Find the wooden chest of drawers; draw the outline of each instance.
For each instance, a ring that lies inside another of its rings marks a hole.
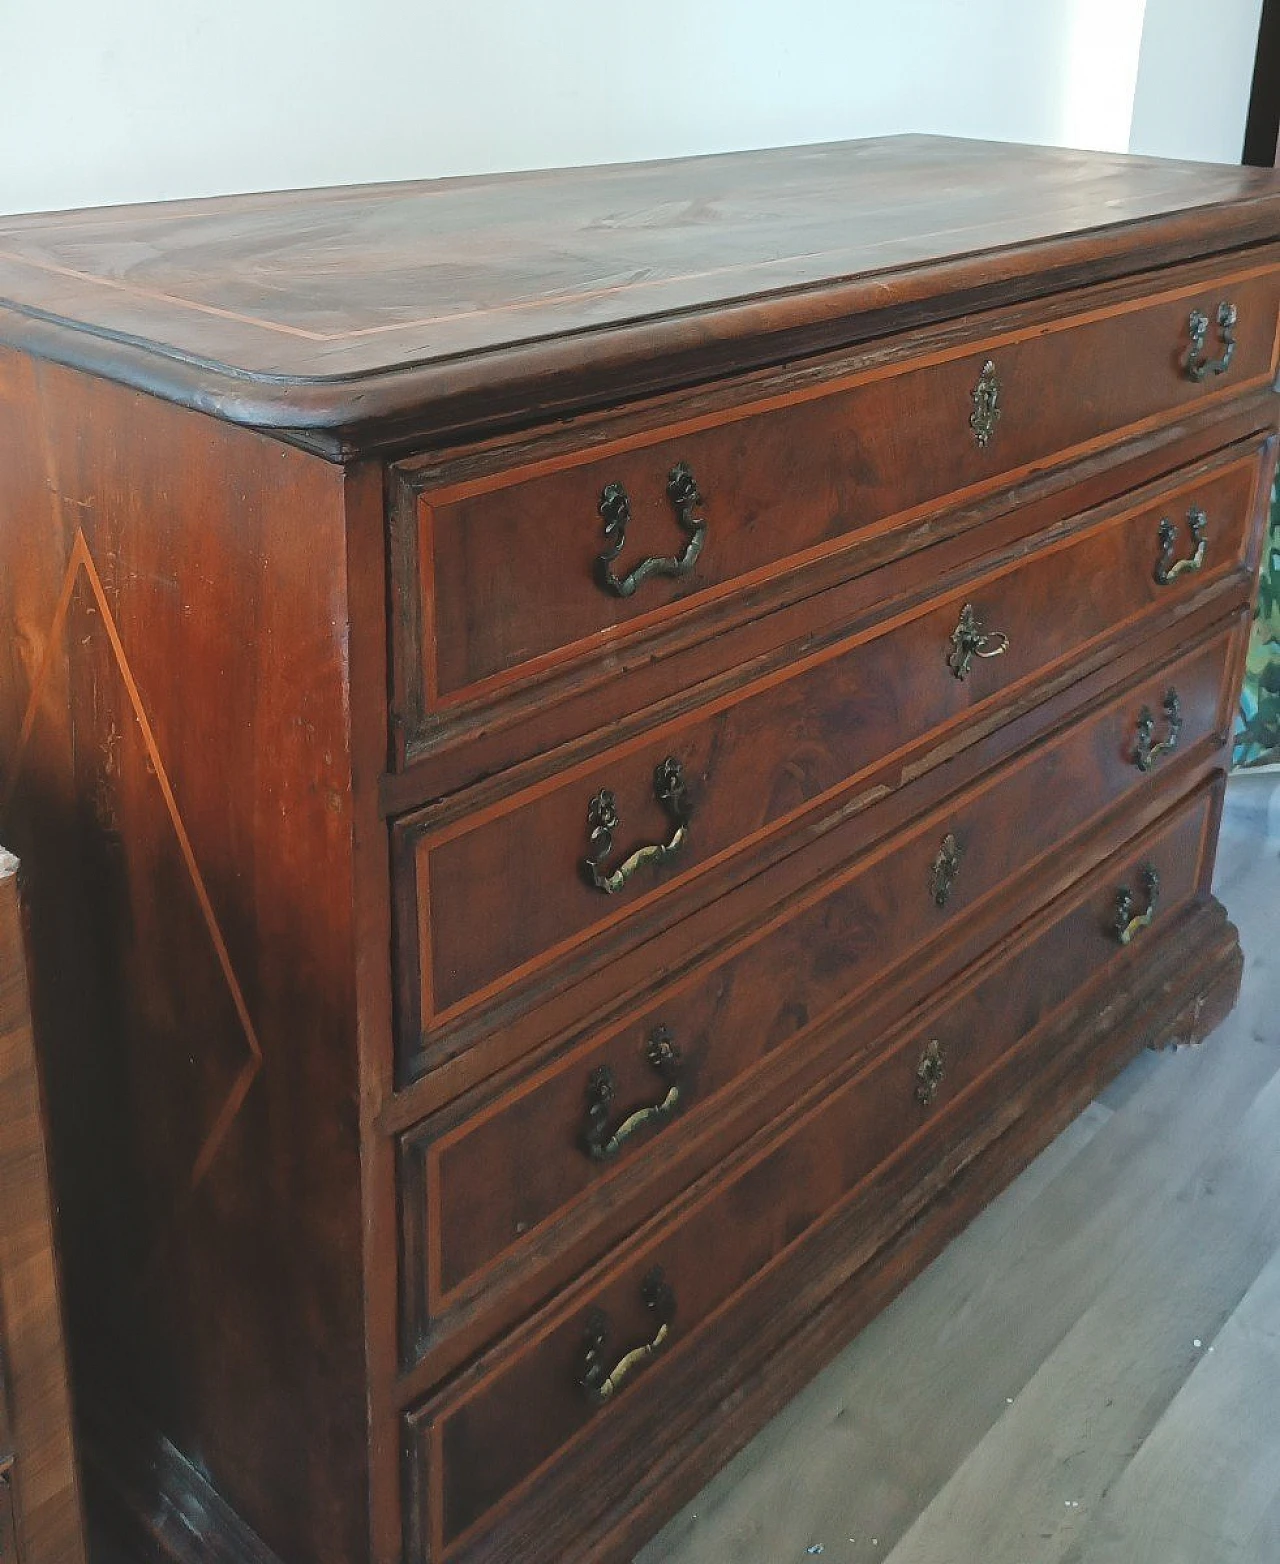
[[[1142,1044],[1202,1038],[1235,999],[1241,952],[1208,883],[1276,444],[1280,188],[1271,174],[912,137],[653,165],[67,214],[0,222],[0,604],[10,649],[0,682],[0,826],[27,857],[72,1323],[96,1493],[151,1557],[249,1564],[584,1564],[627,1559],[639,1542],[941,1247]]]

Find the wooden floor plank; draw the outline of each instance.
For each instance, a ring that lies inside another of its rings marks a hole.
[[[1189,1379],[1101,1505],[1097,1517],[1064,1564],[1275,1564],[1280,1516],[1280,1252],[1270,1262],[1216,1338],[1208,1341]]]
[[[1136,1218],[1126,1261],[1029,1383],[1001,1423],[973,1452],[890,1555],[890,1564],[936,1564],[939,1559],[987,1564],[1052,1564],[1074,1557],[1077,1537],[1185,1385],[1205,1348],[1225,1326],[1280,1246],[1280,1077],[1276,1076],[1224,1147],[1178,1184],[1173,1199],[1157,1207],[1151,1224]],[[1107,1554],[1109,1564],[1129,1558]]]
[[[1252,1564],[1271,1564],[1280,1559],[1280,1492],[1277,1492],[1246,1543],[1243,1557]],[[1274,1445],[1271,1454],[1275,1454]]]

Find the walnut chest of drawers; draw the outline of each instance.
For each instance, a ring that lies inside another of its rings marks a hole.
[[[77,1377],[95,1502],[152,1558],[232,1564],[582,1564],[622,1560],[903,1284],[1144,1044],[1202,1038],[1235,999],[1241,952],[1208,883],[1276,446],[1280,185],[1260,172],[912,137],[667,163],[71,213],[0,221],[0,829],[26,859]]]

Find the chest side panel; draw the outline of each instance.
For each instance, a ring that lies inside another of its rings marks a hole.
[[[36,1022],[47,1060],[55,1178],[64,1219],[71,1346],[94,1442],[147,1473],[159,1436],[201,1471],[288,1564],[335,1564],[367,1557],[358,1092],[353,999],[351,773],[345,691],[347,622],[342,472],[275,442],[15,354],[0,355],[0,614],[7,653],[0,679],[0,819],[29,876]],[[144,1434],[125,1433],[114,1410],[120,1385]]]

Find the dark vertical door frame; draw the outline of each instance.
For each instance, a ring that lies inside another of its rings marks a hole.
[[[1242,158],[1243,164],[1262,167],[1276,167],[1278,143],[1280,139],[1280,0],[1263,0]]]

